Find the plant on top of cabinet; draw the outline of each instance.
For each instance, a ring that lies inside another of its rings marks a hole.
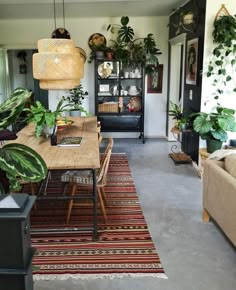
[[[98,45],[91,45],[91,49],[89,57],[88,63],[92,63],[93,60],[98,59],[103,59],[105,55],[105,53],[107,49],[106,45],[105,44],[102,44]]]
[[[212,57],[208,64],[207,71],[207,77],[213,77],[213,85],[216,89],[214,93],[214,99],[218,99],[223,94],[226,87],[228,92],[232,86],[232,91],[236,94],[236,85],[234,77],[235,72],[236,68],[236,20],[235,16],[228,15],[221,16],[214,21],[213,40],[215,46],[212,53]]]
[[[118,35],[116,40],[111,40],[115,55],[116,59],[124,63],[125,65],[140,64],[144,66],[146,74],[150,74],[154,71],[158,71],[158,66],[159,62],[157,56],[161,54],[160,49],[157,48],[153,35],[149,32],[145,38],[139,38],[135,39],[135,34],[133,28],[130,26],[128,26],[129,22],[129,16],[122,16],[120,20],[120,24],[111,24],[106,28],[112,32],[113,34],[118,27]]]

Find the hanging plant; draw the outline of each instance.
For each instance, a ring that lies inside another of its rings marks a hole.
[[[231,47],[233,42],[236,40],[236,20],[234,16],[229,15],[225,15],[220,17],[214,21],[214,29],[212,34],[214,43],[221,44],[227,46],[227,47]]]
[[[236,92],[236,36],[236,20],[235,16],[225,15],[220,17],[214,21],[213,40],[214,43],[217,44],[214,48],[212,54],[212,58],[209,62],[207,69],[207,77],[213,77],[213,84],[216,88],[216,91],[214,93],[214,98],[217,99],[223,94],[226,87],[228,88],[233,86],[233,92]]]
[[[26,63],[27,52],[24,50],[22,50],[17,53],[17,57],[22,63]]]

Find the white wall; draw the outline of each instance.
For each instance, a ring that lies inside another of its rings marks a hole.
[[[213,90],[212,83],[212,79],[206,77],[205,72],[207,68],[207,64],[212,54],[212,48],[214,47],[212,34],[213,28],[213,23],[216,15],[220,8],[221,8],[221,4],[225,4],[225,6],[231,15],[236,15],[236,9],[235,0],[218,0],[210,1],[212,0],[207,0],[206,13],[205,39],[204,56],[204,62],[203,66],[204,70],[203,73],[202,90],[201,111],[206,111],[206,112],[210,111],[212,107],[216,105],[216,101],[208,101],[213,98],[211,98]],[[223,106],[228,107],[236,109],[236,93],[229,92],[225,92],[224,95],[217,101]],[[236,138],[236,133],[229,133],[229,139]],[[201,141],[200,147],[205,147],[205,141]]]
[[[145,133],[146,137],[161,137],[165,136],[166,124],[167,81],[168,43],[168,17],[130,17],[130,25],[134,28],[136,37],[144,37],[149,33],[153,33],[158,47],[163,53],[159,58],[160,63],[164,65],[163,74],[163,89],[162,94],[146,94],[145,113]],[[52,19],[36,20],[31,19],[25,20],[0,20],[0,46],[17,49],[28,48],[37,48],[37,39],[50,38],[51,34],[54,29],[54,19]],[[104,34],[107,40],[111,39],[112,35],[105,30],[109,23],[120,23],[120,18],[108,18],[92,18],[70,19],[66,19],[66,28],[70,33],[72,38],[75,42],[76,46],[82,47],[89,56],[90,50],[87,43],[88,39],[93,33],[98,32]],[[85,67],[84,78],[81,80],[85,90],[89,91],[89,98],[87,101],[87,109],[94,114],[94,65],[86,63]],[[57,101],[64,93],[64,91],[50,91],[49,96],[50,96],[49,103],[50,107],[54,107]],[[57,19],[58,26],[62,25],[62,21]]]

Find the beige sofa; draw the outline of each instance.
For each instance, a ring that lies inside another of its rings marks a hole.
[[[204,164],[203,183],[203,221],[208,222],[212,218],[219,226],[230,240],[236,247],[236,154],[231,154],[224,159],[224,161],[206,160]]]

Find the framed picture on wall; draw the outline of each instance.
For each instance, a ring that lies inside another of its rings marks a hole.
[[[198,38],[197,38],[187,41],[187,45],[186,64],[186,84],[196,85],[197,83],[197,77],[198,71],[197,73],[198,61]]]
[[[163,73],[163,64],[159,64],[158,67],[158,71],[154,72],[150,75],[147,76],[147,93],[162,93],[162,89]]]

